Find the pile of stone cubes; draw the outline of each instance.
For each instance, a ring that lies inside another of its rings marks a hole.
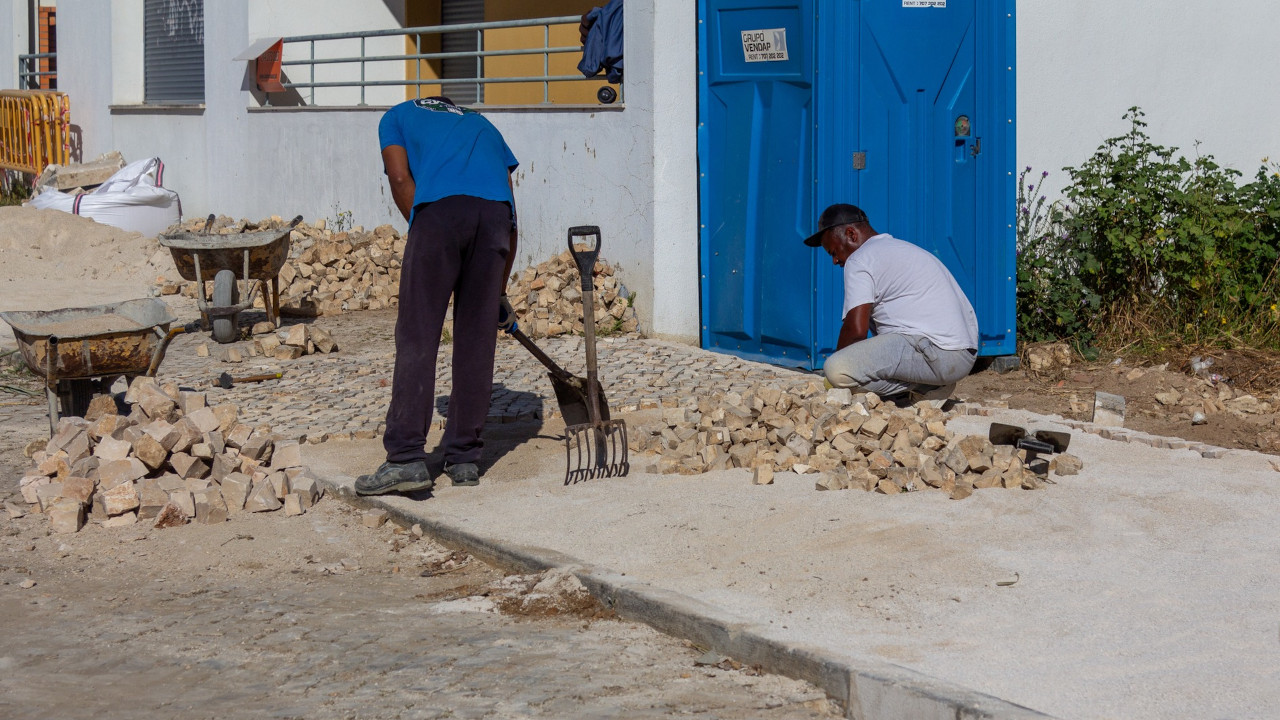
[[[662,422],[638,426],[629,433],[631,451],[656,453],[655,460],[637,465],[648,472],[692,474],[735,468],[754,469],[756,484],[769,484],[777,470],[817,475],[816,486],[818,490],[860,489],[890,494],[940,488],[954,499],[967,498],[976,488],[1042,488],[1045,480],[1025,467],[1026,453],[1009,446],[995,446],[982,436],[958,436],[947,429],[946,421],[956,414],[924,401],[904,407],[884,402],[873,393],[855,394],[847,389],[827,389],[818,381],[790,390],[765,385],[749,392],[716,392],[691,399],[681,406],[662,410]],[[1082,466],[1078,458],[1065,454],[1054,457],[1052,470],[1064,475],[1077,473]]]
[[[521,329],[531,337],[553,337],[566,334],[581,334],[583,330],[583,300],[579,270],[568,250],[547,261],[514,274],[507,286],[508,297],[520,321]],[[594,268],[594,316],[597,332],[602,335],[638,333],[639,324],[629,293],[618,277],[617,269],[603,260],[598,260]]]
[[[253,325],[251,331],[253,341],[242,346],[233,344],[218,348],[213,351],[222,362],[241,363],[246,356],[271,358],[279,360],[293,360],[306,355],[335,352],[340,348],[328,330],[311,325],[297,324],[278,329],[271,321],[262,321]],[[210,346],[206,343],[197,346],[197,356],[208,357],[211,353]]]
[[[401,263],[406,240],[390,225],[382,225],[369,232],[358,226],[348,230],[332,230],[323,218],[313,223],[300,223],[291,230],[290,257],[279,273],[282,312],[302,316],[337,315],[347,311],[380,309],[397,305]],[[220,234],[266,231],[285,228],[286,224],[278,215],[254,223],[243,219],[238,221],[223,216],[215,219],[210,232]],[[158,295],[183,294],[194,299],[196,292],[195,282],[177,283],[161,279],[156,290]],[[199,232],[204,231],[205,219],[186,220],[164,232]],[[260,294],[255,303],[256,307],[264,307]]]
[[[118,414],[116,397],[101,394],[93,400],[85,417],[63,417],[49,441],[27,447],[33,464],[19,483],[23,499],[48,517],[54,532],[73,533],[81,529],[88,518],[109,527],[127,526],[142,521],[154,521],[155,527],[169,527],[190,522],[219,523],[240,512],[268,512],[283,509],[285,515],[302,515],[322,496],[321,486],[303,465],[298,444],[278,442],[268,426],[252,427],[239,421],[238,406],[228,403],[208,407],[204,394],[180,391],[175,384],[159,385],[153,377],[134,378],[124,398],[129,413]],[[22,508],[9,507],[11,515]]]

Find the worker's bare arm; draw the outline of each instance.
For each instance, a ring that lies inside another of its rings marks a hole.
[[[870,327],[872,304],[864,304],[852,308],[845,317],[838,337],[837,350],[843,348],[867,338]]]
[[[394,202],[406,220],[408,220],[412,210],[416,184],[409,167],[406,148],[398,145],[390,145],[382,150],[384,169],[389,181]]]
[[[512,190],[512,202],[511,209],[513,221],[509,239],[509,252],[506,259],[504,278],[501,291],[504,295],[506,291],[506,284],[510,279],[517,252],[518,244],[518,231],[516,224],[517,215],[514,197],[514,188],[512,174],[509,172],[508,182]]]

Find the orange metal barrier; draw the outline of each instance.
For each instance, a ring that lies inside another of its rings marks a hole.
[[[0,169],[35,174],[40,174],[48,164],[67,164],[70,153],[70,132],[69,99],[66,94],[54,91],[26,90],[2,90],[0,94]]]

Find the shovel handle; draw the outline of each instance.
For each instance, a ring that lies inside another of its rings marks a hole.
[[[554,375],[564,381],[572,383],[574,378],[535,344],[518,328],[514,327],[507,332],[518,341]]]

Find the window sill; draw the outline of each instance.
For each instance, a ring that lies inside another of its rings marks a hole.
[[[131,104],[129,105],[112,105],[108,107],[110,114],[138,114],[161,115],[203,115],[206,107],[204,104]]]
[[[489,105],[467,106],[481,113],[498,112],[506,113],[589,112],[613,112],[625,110],[625,104],[618,103],[609,105],[573,104],[515,105]],[[247,111],[251,113],[296,112],[385,112],[390,106],[375,105],[357,106],[303,106],[248,106]]]

